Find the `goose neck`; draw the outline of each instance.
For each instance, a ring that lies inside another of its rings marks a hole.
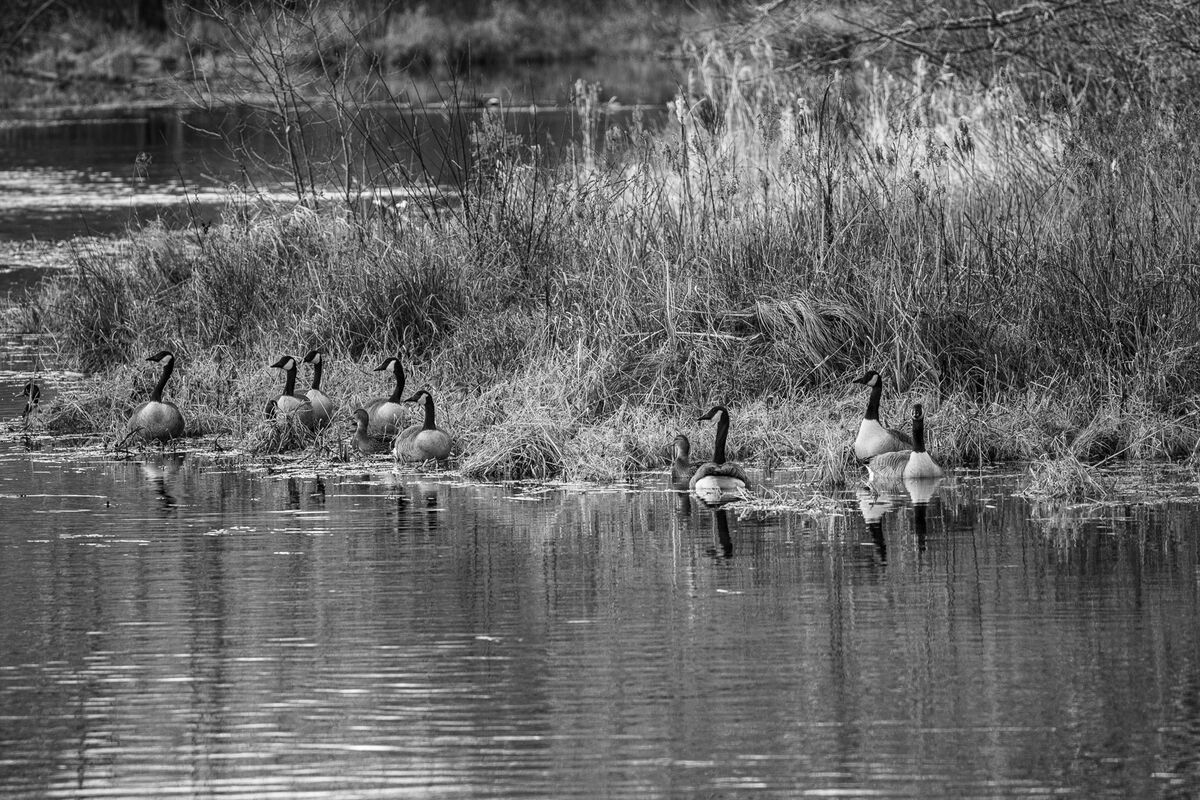
[[[152,393],[151,398],[152,402],[161,402],[164,390],[167,383],[174,370],[174,359],[171,357],[163,367],[160,377]]]
[[[879,409],[882,392],[882,381],[879,380],[872,386],[865,414],[864,419],[868,420],[879,421]]]
[[[394,390],[388,402],[399,404],[403,402],[403,392],[405,384],[405,375],[401,364],[397,360],[394,370],[396,381]]]
[[[435,417],[435,410],[433,398],[428,393],[425,397],[425,406],[423,430],[436,430]]]
[[[293,363],[291,367],[286,370],[285,386],[283,392],[284,395],[290,395],[294,394],[297,369],[296,365]]]
[[[314,363],[313,378],[311,388],[314,390],[320,390],[320,385],[323,373],[323,360],[317,359]]]
[[[721,412],[718,417],[712,462],[720,465],[726,461],[726,443],[729,427],[729,418],[727,412]]]

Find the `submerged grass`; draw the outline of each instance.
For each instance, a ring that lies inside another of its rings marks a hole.
[[[848,448],[867,398],[847,383],[869,365],[888,376],[885,412],[904,428],[913,401],[926,404],[931,452],[948,465],[1039,459],[1039,481],[1054,491],[1087,492],[1085,465],[1107,458],[1185,458],[1200,440],[1193,386],[1200,382],[1200,338],[1192,299],[1200,294],[1200,181],[1196,180],[1200,120],[1180,112],[1151,119],[1120,116],[1079,118],[1041,111],[1001,84],[985,89],[917,64],[912,82],[869,67],[815,93],[776,68],[769,48],[736,55],[713,46],[699,53],[688,94],[679,96],[666,130],[600,124],[599,88],[580,85],[575,93],[579,138],[560,167],[507,133],[502,111],[490,112],[470,132],[471,159],[454,194],[419,198],[407,215],[364,213],[359,202],[336,202],[297,176],[300,201],[287,207],[236,195],[220,225],[176,233],[152,226],[134,233],[124,253],[80,254],[74,273],[44,284],[31,314],[53,333],[66,359],[95,376],[47,410],[52,429],[117,433],[133,404],[147,395],[155,375],[137,359],[166,346],[181,358],[169,395],[186,409],[189,432],[258,441],[261,409],[281,381],[265,364],[316,346],[328,353],[327,389],[348,411],[391,388],[372,368],[386,355],[401,354],[412,388],[431,387],[466,474],[491,479],[558,476],[595,481],[663,465],[675,433],[691,436],[700,458],[713,435],[693,420],[716,402],[732,408],[731,457],[764,465],[803,464],[822,486],[836,487],[858,477]]]

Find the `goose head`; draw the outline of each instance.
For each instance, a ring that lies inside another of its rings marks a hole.
[[[376,371],[387,371],[398,372],[400,369],[400,360],[394,357],[389,357],[382,363],[373,370]]]
[[[173,354],[169,351],[163,350],[149,356],[145,360],[148,362],[158,363],[164,365],[171,363],[174,359]]]
[[[719,422],[723,419],[728,422],[729,416],[728,410],[724,405],[719,405],[712,408],[702,416],[698,417],[698,421],[702,421],[717,420]]]
[[[351,413],[358,430],[365,430],[369,424],[370,418],[369,412],[362,408],[357,408]]]
[[[873,387],[879,384],[881,380],[880,374],[874,370],[869,370],[862,376],[853,380],[853,382],[867,386]]]
[[[297,370],[297,363],[295,359],[289,355],[284,355],[276,362],[271,365],[271,367],[291,372]]]
[[[684,435],[680,434],[673,440],[674,458],[686,461],[690,456],[690,440]]]
[[[309,351],[302,359],[303,363],[309,363],[317,365],[322,363],[322,355],[320,351],[315,349]]]
[[[433,399],[427,390],[421,390],[405,400],[406,403],[419,403],[423,405],[431,401]]]

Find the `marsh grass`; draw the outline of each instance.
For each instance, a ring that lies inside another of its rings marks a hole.
[[[1020,494],[1030,498],[1046,497],[1067,499],[1077,501],[1106,498],[1112,491],[1112,483],[1097,466],[1086,463],[1070,451],[1057,456],[1044,456],[1034,460],[1029,466],[1029,481]]]
[[[692,421],[718,401],[733,409],[730,457],[763,465],[804,464],[829,488],[856,479],[847,451],[867,397],[847,383],[869,365],[888,375],[887,420],[906,429],[912,402],[926,403],[931,453],[946,466],[1039,459],[1039,482],[1056,491],[1089,491],[1087,464],[1109,458],[1184,458],[1200,438],[1191,390],[1200,380],[1200,336],[1191,299],[1200,294],[1198,146],[1200,121],[1181,113],[1160,118],[1075,118],[1041,111],[1002,83],[986,89],[917,63],[910,82],[871,66],[815,93],[777,68],[769,47],[731,53],[714,45],[697,52],[693,77],[665,129],[598,127],[598,90],[583,85],[575,94],[582,135],[560,167],[506,132],[501,111],[444,151],[471,150],[453,207],[381,221],[294,175],[300,198],[290,207],[237,198],[220,226],[179,233],[151,226],[133,234],[125,253],[81,254],[74,272],[44,285],[30,314],[49,328],[67,360],[97,375],[81,392],[97,402],[63,399],[51,412],[59,429],[115,430],[155,376],[126,366],[163,346],[175,350],[182,365],[169,392],[187,411],[190,432],[248,438],[279,378],[264,367],[280,354],[320,347],[330,355],[329,388],[349,408],[391,389],[369,370],[385,355],[399,353],[410,369],[409,386],[431,388],[469,476],[610,479],[667,463],[664,447],[677,432],[687,433],[701,458],[713,434]]]

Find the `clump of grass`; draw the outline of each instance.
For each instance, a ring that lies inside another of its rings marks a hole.
[[[485,433],[474,451],[465,455],[460,463],[462,473],[465,477],[493,481],[528,479],[549,479],[557,476],[562,472],[565,430],[550,419],[509,420]]]
[[[313,444],[314,436],[295,415],[282,420],[274,419],[265,419],[250,429],[245,438],[244,450],[253,455],[273,455],[306,448]]]
[[[1021,493],[1024,497],[1035,498],[1044,497],[1068,499],[1078,501],[1105,498],[1111,493],[1111,488],[1101,472],[1095,467],[1084,462],[1071,451],[1054,457],[1047,456],[1034,460],[1029,466],[1029,482]]]

